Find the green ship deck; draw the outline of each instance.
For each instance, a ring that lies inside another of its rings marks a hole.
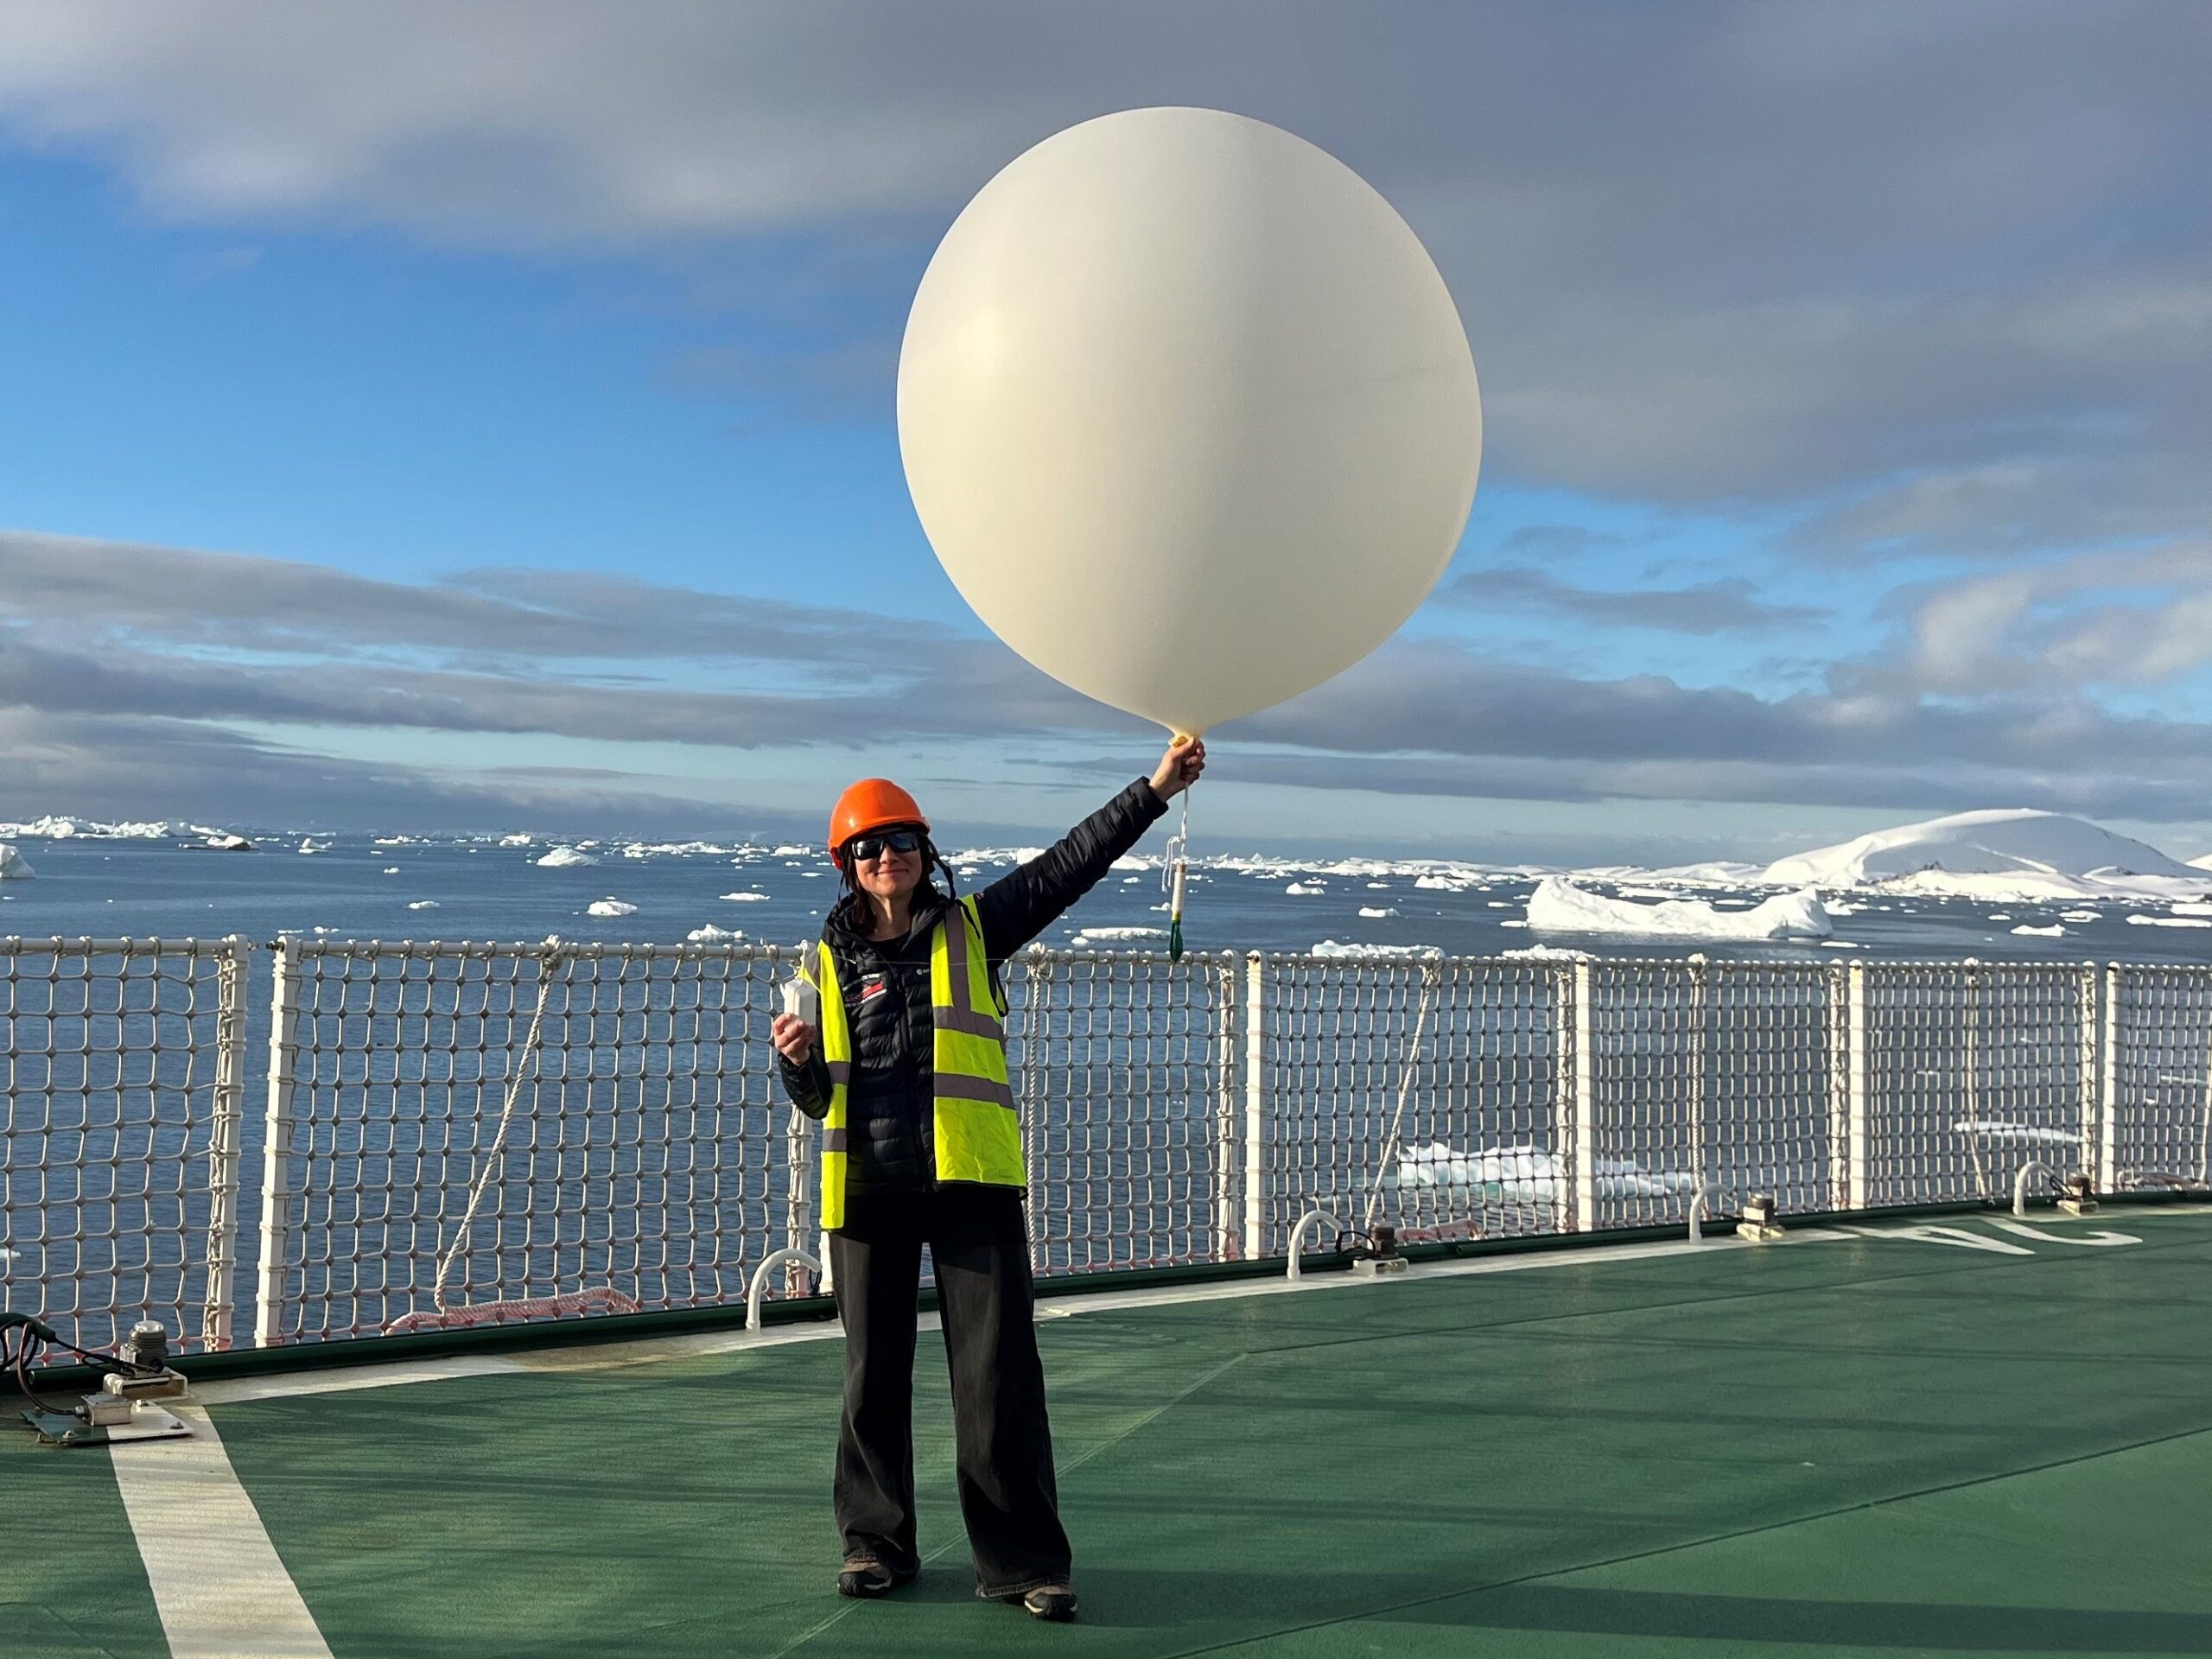
[[[1806,1229],[1776,1244],[1615,1246],[1426,1265],[1395,1283],[1330,1276],[1048,1300],[1040,1324],[1084,1619],[1052,1628],[975,1599],[952,1491],[950,1408],[925,1338],[917,1409],[926,1571],[918,1585],[880,1604],[837,1600],[827,1491],[841,1351],[823,1325],[210,1382],[199,1395],[219,1439],[66,1452],[0,1433],[0,1653],[31,1659],[226,1652],[339,1656],[1193,1654],[1579,1656],[2205,1654],[2212,1639],[2212,1209],[2113,1205],[2086,1219],[1976,1216]]]

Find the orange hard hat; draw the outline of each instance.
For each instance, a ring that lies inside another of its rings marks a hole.
[[[930,827],[917,802],[907,791],[886,779],[864,779],[849,785],[838,798],[830,817],[828,847],[834,861],[842,868],[841,849],[854,836],[894,825],[916,824],[926,832]]]

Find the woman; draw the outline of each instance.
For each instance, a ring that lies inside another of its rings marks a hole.
[[[1024,1202],[1027,1171],[1005,1063],[999,965],[1079,899],[1204,770],[1203,741],[1178,738],[1149,779],[1137,779],[1051,849],[967,899],[940,891],[927,875],[944,866],[913,798],[884,779],[867,779],[845,791],[832,815],[829,847],[846,887],[805,971],[819,993],[819,1025],[779,1014],[771,1026],[785,1090],[804,1112],[823,1122],[822,1212],[848,1354],[833,1500],[843,1544],[841,1594],[880,1597],[918,1574],[911,1408],[921,1248],[930,1246],[949,1356],[957,1444],[957,1487],[982,1598],[1019,1601],[1039,1618],[1073,1618],[1070,1548],[1059,1520],[1042,1373],[1034,1335]]]

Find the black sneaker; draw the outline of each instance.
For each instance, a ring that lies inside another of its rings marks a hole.
[[[1077,1616],[1077,1604],[1076,1594],[1068,1584],[1060,1583],[1039,1586],[1025,1593],[1021,1599],[1022,1607],[1033,1618],[1053,1622],[1072,1621]]]
[[[859,1599],[879,1599],[901,1585],[912,1580],[913,1573],[894,1573],[875,1558],[860,1557],[845,1561],[836,1580],[838,1593],[845,1597]]]

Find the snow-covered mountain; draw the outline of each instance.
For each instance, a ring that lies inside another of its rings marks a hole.
[[[2030,809],[1995,809],[1960,813],[1865,835],[1846,842],[1789,856],[1768,866],[1757,879],[1764,884],[1838,889],[1878,883],[1893,890],[1978,897],[2181,898],[2202,892],[2212,874],[2182,862],[2145,843],[2070,816]]]

